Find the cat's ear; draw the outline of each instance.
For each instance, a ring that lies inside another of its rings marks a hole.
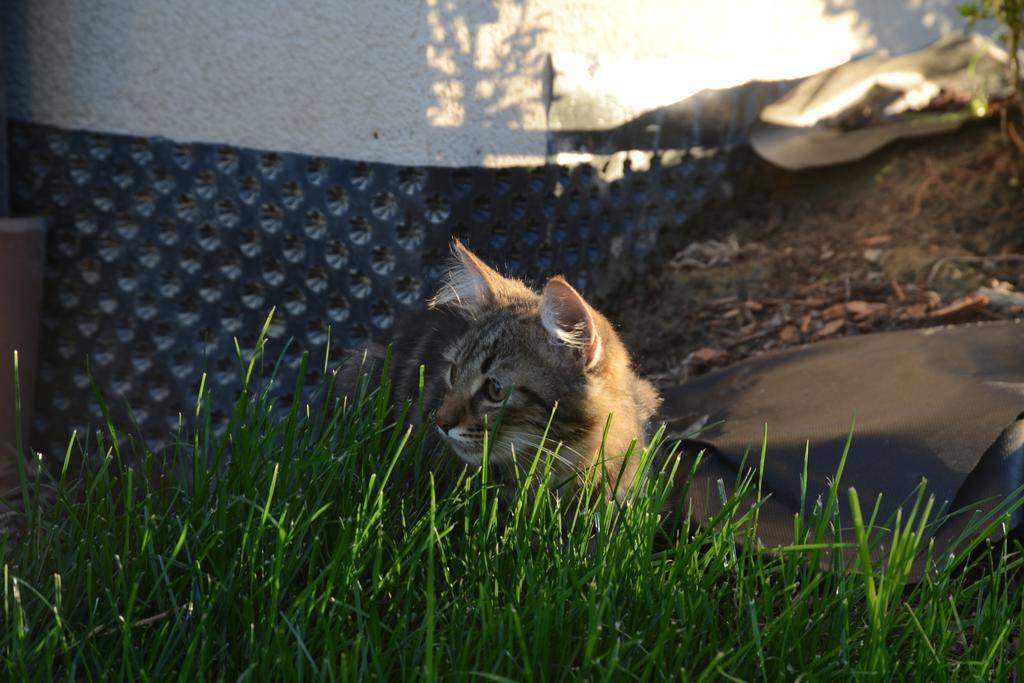
[[[580,294],[560,276],[556,276],[547,283],[542,294],[540,309],[540,316],[542,324],[554,341],[564,344],[577,350],[586,369],[591,369],[601,360],[602,344],[593,311]]]
[[[481,309],[495,303],[496,293],[502,286],[506,279],[488,266],[459,241],[455,240],[452,247],[453,261],[452,266],[445,276],[439,290],[428,303],[429,307],[451,306],[458,309],[462,309],[474,314]]]

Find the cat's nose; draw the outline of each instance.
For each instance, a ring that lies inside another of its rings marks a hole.
[[[442,403],[435,414],[435,424],[445,435],[462,420],[464,408],[459,399],[449,395]]]
[[[451,419],[446,418],[438,415],[435,420],[436,425],[443,433],[447,435],[450,429],[456,426],[456,421]]]

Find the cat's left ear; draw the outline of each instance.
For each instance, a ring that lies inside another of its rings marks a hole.
[[[559,275],[549,280],[543,291],[540,309],[540,316],[542,324],[553,340],[571,347],[579,352],[585,369],[591,369],[600,361],[602,353],[602,343],[593,311],[580,294]]]
[[[451,268],[445,276],[440,289],[428,303],[430,308],[448,306],[466,311],[474,315],[483,308],[496,303],[496,295],[507,280],[488,266],[459,241],[455,240],[452,246],[453,259]]]

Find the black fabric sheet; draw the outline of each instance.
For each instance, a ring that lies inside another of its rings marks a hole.
[[[771,495],[760,513],[758,536],[768,547],[793,543],[793,518],[800,506],[800,481],[806,447],[808,474],[805,509],[826,498],[852,428],[852,443],[841,483],[840,512],[844,527],[851,525],[845,489],[852,486],[869,512],[880,494],[879,522],[889,519],[914,493],[923,478],[938,504],[947,503],[950,511],[964,508],[990,510],[1024,483],[1024,321],[1012,321],[905,331],[846,338],[772,354],[696,378],[665,392],[662,413],[672,433],[707,415],[709,427],[695,439],[683,440],[684,470],[701,449],[706,453],[690,488],[673,502],[680,515],[689,507],[697,519],[706,519],[720,508],[719,478],[729,490],[745,467],[757,467],[766,424],[768,437],[762,490]],[[968,518],[962,514],[936,530],[938,549],[956,539]]]

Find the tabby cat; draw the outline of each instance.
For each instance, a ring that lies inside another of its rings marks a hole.
[[[401,323],[392,342],[392,396],[412,399],[433,415],[437,433],[457,457],[471,466],[481,466],[486,432],[490,432],[489,464],[497,481],[510,485],[529,466],[536,454],[554,408],[555,412],[544,447],[554,457],[553,482],[601,482],[606,495],[626,492],[632,483],[645,439],[645,425],[660,403],[653,386],[635,374],[628,352],[606,318],[587,303],[562,276],[551,277],[539,295],[520,281],[501,276],[457,240],[453,245],[453,264],[428,310]],[[423,395],[419,397],[420,365],[424,366]]]

